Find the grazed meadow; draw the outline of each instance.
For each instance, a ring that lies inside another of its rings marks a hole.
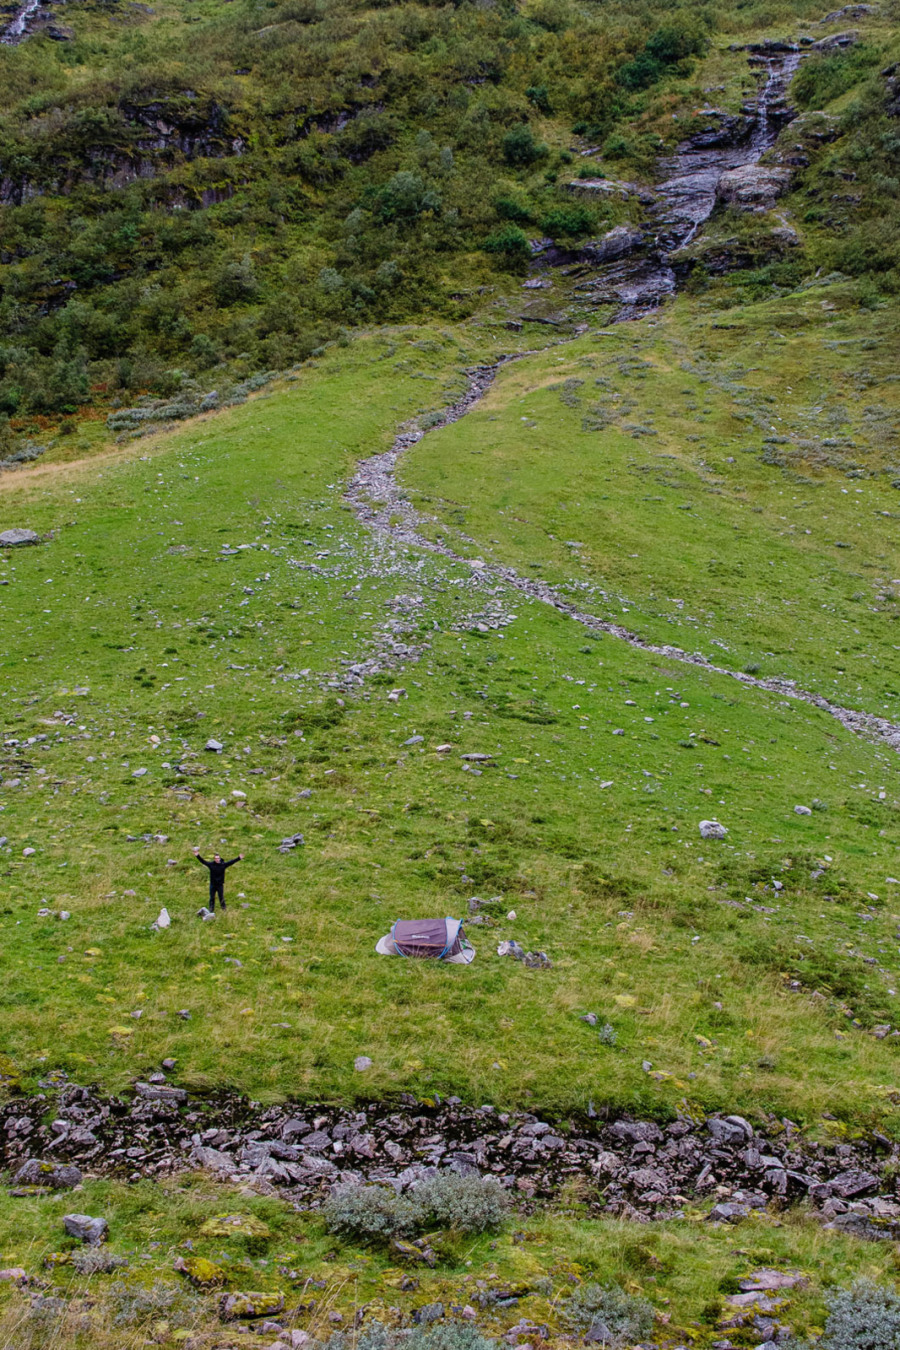
[[[734,114],[755,88],[739,40],[825,32],[805,4],[673,16],[651,5],[603,14],[552,0],[514,7],[184,6],[166,1],[154,13],[71,3],[72,40],[1,48],[0,153],[23,197],[1,209],[0,459],[30,437],[49,447],[35,466],[0,475],[0,527],[33,527],[44,542],[0,555],[0,1092],[53,1091],[61,1073],[117,1093],[170,1057],[196,1101],[227,1087],[265,1101],[392,1101],[402,1092],[536,1111],[566,1127],[597,1111],[667,1118],[722,1109],[775,1129],[785,1116],[824,1142],[896,1134],[900,1119],[897,1049],[900,899],[896,751],[807,703],[733,677],[783,677],[835,704],[900,722],[896,304],[896,118],[887,101],[896,42],[893,7],[860,17],[861,43],[806,59],[792,94],[802,114],[775,152],[796,158],[793,192],[762,218],[720,209],[692,247],[677,300],[637,323],[613,324],[564,267],[539,291],[520,290],[529,233],[567,245],[639,214],[634,200],[585,198],[567,186],[591,146],[588,172],[646,180],[709,96]],[[800,1205],[720,1228],[689,1202],[680,1219],[645,1226],[597,1216],[597,1190],[576,1180],[549,1209],[519,1211],[496,1235],[437,1234],[438,1268],[409,1274],[386,1248],[337,1237],[277,1196],[190,1172],[152,1182],[89,1175],[80,1194],[0,1194],[0,1267],[21,1265],[46,1286],[0,1284],[2,1350],[249,1345],[171,1270],[185,1251],[220,1264],[226,1288],[284,1289],[314,1336],[364,1315],[391,1324],[436,1301],[453,1315],[473,1300],[486,1336],[520,1315],[567,1336],[566,1298],[579,1281],[611,1280],[654,1303],[656,1340],[711,1345],[736,1280],[762,1264],[806,1272],[787,1314],[798,1335],[822,1330],[827,1292],[863,1274],[889,1286],[897,1277],[894,1247],[826,1229]],[[457,557],[369,533],[343,496],[356,467],[412,422],[429,429],[396,470],[428,536]],[[397,916],[469,916],[475,964],[445,968],[377,957],[373,945]],[[111,441],[154,401],[186,406],[270,366],[283,374],[244,404],[135,441]],[[107,1216],[122,1271],[88,1277],[44,1257],[75,1249],[59,1224],[72,1207]],[[501,567],[552,585],[567,603],[650,642],[705,656],[720,673],[591,630],[501,579]],[[453,426],[435,425],[472,368],[512,354],[481,402]],[[227,876],[227,912],[201,923],[207,876],[190,851],[247,855]],[[202,1225],[226,1212],[254,1216],[266,1234],[215,1236]],[[553,963],[533,970],[495,952],[511,937]],[[148,150],[140,128],[159,115],[176,139]],[[482,1299],[479,1284],[519,1290],[514,1312]],[[110,179],[146,157],[156,176]],[[700,819],[725,823],[725,840],[701,839]],[[184,127],[214,140],[182,155]]]
[[[893,752],[847,733],[829,714],[609,639],[590,640],[581,626],[461,565],[371,540],[341,500],[353,460],[388,444],[397,423],[447,402],[471,353],[435,330],[411,329],[338,348],[296,380],[247,405],[105,459],[5,481],[3,513],[53,535],[43,546],[8,555],[3,576],[5,690],[3,994],[7,1043],[26,1082],[52,1065],[116,1085],[171,1053],[185,1083],[316,1097],[408,1089],[579,1112],[595,1102],[666,1111],[680,1101],[884,1123],[895,1115],[894,1046],[867,1033],[894,1015]],[[485,511],[506,417],[520,418],[522,389],[570,414],[545,384],[553,352],[509,366],[480,410],[421,441],[404,470],[412,476],[457,446],[485,447],[485,478],[469,479],[474,510]],[[398,915],[463,912],[471,896],[495,900],[472,933],[480,956],[470,969],[425,968],[374,957],[373,943]],[[248,855],[229,875],[230,909],[210,926],[195,919],[206,876],[189,855],[191,845]],[[579,531],[591,553],[624,553],[638,535],[655,548],[641,503]],[[341,672],[386,639],[421,645],[421,660],[347,690]],[[798,588],[793,617],[808,652],[818,637],[833,662],[818,595]],[[790,568],[807,568],[808,548],[771,528],[783,563],[772,575],[772,603],[782,601]],[[493,953],[506,935],[551,955],[551,971],[530,971]],[[744,491],[772,515],[783,475],[753,462]],[[834,478],[816,489],[848,530],[857,507]],[[558,570],[558,543],[532,529],[528,555]],[[606,1048],[578,1015],[591,1010],[615,1027],[618,1045]],[[724,843],[700,840],[697,822],[717,816],[731,831]],[[580,432],[591,464],[621,438]],[[566,363],[607,349],[601,335],[563,349]],[[523,445],[519,477],[547,470]],[[465,770],[465,752],[494,756],[480,774]],[[278,841],[300,829],[306,845],[280,855]],[[724,633],[741,627],[735,582]],[[708,555],[700,508],[687,531]],[[168,932],[149,928],[163,904],[174,917]],[[375,1063],[364,1077],[352,1068],[360,1053]],[[221,756],[203,750],[209,736],[225,745]],[[644,627],[639,598],[627,622]],[[491,630],[493,612],[517,618]],[[485,556],[503,540],[485,532]],[[44,905],[72,919],[37,916]]]

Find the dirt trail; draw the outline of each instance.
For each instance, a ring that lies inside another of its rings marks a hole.
[[[431,552],[477,570],[481,577],[503,582],[534,600],[545,603],[594,632],[617,638],[632,646],[670,661],[679,661],[734,680],[746,686],[810,704],[833,716],[848,730],[900,752],[900,725],[878,716],[833,703],[823,696],[801,688],[793,681],[782,677],[757,677],[714,664],[698,652],[691,653],[672,645],[651,643],[620,624],[605,621],[579,608],[548,583],[521,575],[509,566],[463,557],[446,544],[433,541],[419,531],[425,517],[418,513],[397,483],[395,471],[401,456],[429,432],[409,426],[401,429],[390,449],[361,461],[344,497],[359,518],[379,540]],[[468,370],[468,389],[463,397],[443,411],[439,421],[433,421],[429,431],[457,422],[481,400],[504,365],[533,353],[526,353]]]

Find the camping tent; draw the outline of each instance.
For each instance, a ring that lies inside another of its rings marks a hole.
[[[380,939],[375,949],[381,955],[396,955],[421,959],[436,959],[458,964],[468,964],[474,959],[475,951],[465,936],[461,920],[448,917],[443,919],[399,920],[395,922],[389,934]]]

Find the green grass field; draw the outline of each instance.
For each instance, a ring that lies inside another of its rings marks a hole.
[[[897,1017],[894,753],[849,734],[826,713],[603,638],[458,563],[374,543],[341,500],[354,461],[387,445],[398,423],[452,399],[479,350],[468,335],[419,328],[387,333],[340,348],[244,407],[88,461],[5,478],[1,520],[53,534],[42,547],[10,553],[3,560],[4,688],[2,987],[4,1046],[25,1083],[54,1066],[115,1086],[172,1054],[184,1083],[317,1098],[456,1091],[466,1098],[577,1113],[592,1101],[666,1113],[678,1103],[790,1114],[813,1125],[825,1111],[852,1129],[897,1118],[896,1048],[868,1031]],[[875,580],[892,578],[889,479],[851,480],[828,469],[796,494],[816,498],[811,537],[786,516],[795,486],[782,470],[746,455],[702,469],[711,446],[681,454],[652,504],[633,489],[671,441],[673,345],[720,333],[711,317],[688,332],[679,307],[648,330],[630,325],[522,360],[503,372],[481,408],[419,444],[401,473],[446,521],[478,540],[478,552],[574,582],[587,607],[740,668],[749,661],[879,713],[890,694],[893,635],[888,601],[873,605]],[[375,957],[374,943],[396,917],[465,912],[474,895],[496,900],[472,935],[479,957],[470,969],[422,967]],[[586,433],[565,395],[572,371],[610,381],[645,342],[634,396],[660,412],[652,448],[617,429]],[[229,876],[229,912],[208,926],[195,919],[207,875],[189,856],[192,845],[248,856]],[[342,672],[391,641],[419,645],[422,658],[342,692]],[[494,953],[509,936],[552,957],[552,970],[530,971]],[[592,1010],[616,1029],[618,1046],[607,1048],[577,1015]],[[701,840],[697,821],[714,816],[730,829],[724,844]],[[705,384],[713,427],[732,395]],[[463,770],[464,752],[495,756],[480,776]],[[774,316],[765,304],[742,315],[767,333]],[[278,841],[300,829],[306,846],[282,856]],[[838,642],[877,658],[837,662]],[[168,932],[149,927],[163,904],[174,918]],[[352,1066],[361,1053],[375,1062],[364,1078]],[[854,549],[833,552],[832,537],[852,536]],[[861,331],[849,313],[838,332]],[[43,905],[72,918],[37,917]],[[490,630],[495,612],[516,620]]]

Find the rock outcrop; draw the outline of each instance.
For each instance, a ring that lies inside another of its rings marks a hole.
[[[790,170],[784,167],[755,164],[747,164],[724,172],[719,179],[716,188],[716,197],[719,202],[746,211],[763,211],[770,210],[779,196],[789,188],[791,177]]]

